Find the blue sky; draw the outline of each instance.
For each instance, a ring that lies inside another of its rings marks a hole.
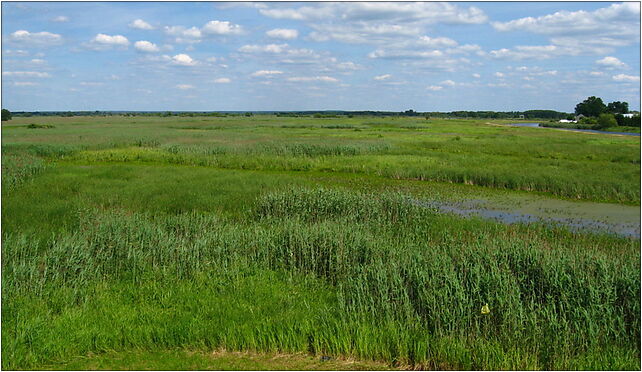
[[[640,109],[640,3],[578,2],[331,3],[327,2],[202,3],[180,2],[2,2],[2,106],[13,111],[76,110],[356,110],[422,111],[551,109],[572,112],[576,103],[594,94],[606,101],[628,101],[632,109]]]

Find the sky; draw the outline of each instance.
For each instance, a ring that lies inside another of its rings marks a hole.
[[[628,101],[631,109],[640,110],[640,2],[337,2],[6,2],[2,4],[2,107],[14,111],[116,110],[167,111],[375,110],[390,111],[440,111],[473,110],[515,111],[545,109],[573,112],[575,105],[590,96],[600,96],[605,102]]]

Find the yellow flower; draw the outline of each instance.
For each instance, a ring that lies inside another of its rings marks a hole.
[[[490,310],[488,305],[487,303],[483,306],[482,306],[481,310],[481,314],[484,314],[485,315],[490,313]]]

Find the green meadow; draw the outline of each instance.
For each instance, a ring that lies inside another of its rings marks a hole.
[[[416,117],[364,117],[322,118],[257,115],[250,117],[18,117],[2,124],[2,369],[556,369],[625,370],[640,369],[640,240],[598,232],[579,232],[548,224],[507,224],[440,213],[421,200],[467,200],[530,197],[581,204],[608,203],[612,208],[640,206],[640,137],[506,126],[512,121],[427,119]]]

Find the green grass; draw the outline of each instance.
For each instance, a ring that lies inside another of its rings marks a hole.
[[[610,200],[639,205],[639,138],[591,136],[486,125],[482,122],[357,118],[337,119],[256,117],[248,118],[25,118],[56,127],[31,131],[15,120],[3,125],[2,252],[2,369],[346,369],[415,368],[438,369],[640,369],[640,241],[601,234],[578,234],[544,225],[509,225],[439,214],[418,204],[417,199],[475,198],[481,195],[543,195],[594,200]],[[351,366],[338,362],[345,359],[361,361]],[[333,358],[329,363],[318,360],[322,354]],[[433,183],[433,178],[460,184]],[[487,302],[491,314],[480,313]],[[296,355],[282,360],[272,356]],[[215,350],[227,351],[212,358]]]
[[[493,188],[542,192],[569,199],[618,202],[639,205],[640,172],[639,138],[607,135],[592,135],[492,125],[486,121],[464,120],[426,120],[414,118],[347,118],[327,119],[257,116],[249,118],[129,118],[121,117],[99,118],[18,118],[9,124],[3,124],[3,153],[18,148],[28,148],[33,152],[43,153],[42,147],[62,146],[63,152],[56,154],[49,150],[50,156],[68,156],[69,149],[76,148],[74,159],[90,162],[127,162],[136,161],[201,165],[230,169],[342,172],[352,172],[401,179],[412,179],[472,184]],[[23,123],[35,121],[56,127],[41,131],[28,130]]]

